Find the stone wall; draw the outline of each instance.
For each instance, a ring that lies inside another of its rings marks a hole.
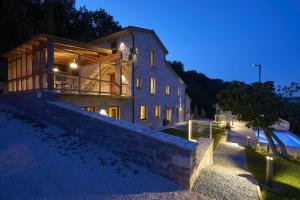
[[[193,142],[130,123],[103,116],[96,113],[88,112],[71,105],[56,101],[54,95],[49,92],[18,92],[6,94],[0,98],[29,113],[35,117],[58,126],[90,142],[110,149],[113,153],[117,154],[151,170],[175,182],[188,187],[192,186],[201,169],[212,163],[212,141],[208,140],[201,140],[199,143]]]

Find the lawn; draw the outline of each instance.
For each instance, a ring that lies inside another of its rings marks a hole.
[[[163,132],[179,137],[186,139],[188,139],[188,131],[179,129],[171,128],[163,130]],[[225,131],[223,128],[215,127],[213,127],[213,130],[214,148],[215,149]],[[209,128],[204,128],[203,130],[198,132],[199,131],[194,131],[192,135],[192,139],[193,139],[197,140],[200,136],[201,137],[209,138]]]
[[[249,147],[246,150],[247,160],[250,172],[253,174],[258,181],[261,187],[263,199],[267,200],[286,199],[300,199],[300,162],[298,161],[291,160],[279,158],[274,158],[273,165],[274,171],[273,188],[267,188],[265,184],[265,178],[266,158],[266,153],[256,152],[253,148]]]

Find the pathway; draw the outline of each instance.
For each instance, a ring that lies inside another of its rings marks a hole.
[[[229,135],[230,142],[221,142],[218,146],[214,153],[214,164],[203,171],[198,178],[192,190],[199,193],[211,198],[218,199],[224,199],[237,200],[241,199],[246,200],[252,200],[259,199],[256,180],[254,178],[247,170],[247,165],[244,148],[238,144],[247,144],[247,135],[251,136],[251,131],[244,127],[243,127],[242,123],[236,123],[237,126],[235,128]],[[230,141],[237,142],[239,143],[233,143]],[[242,131],[246,130],[246,132]]]

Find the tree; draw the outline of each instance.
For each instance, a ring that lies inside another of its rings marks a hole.
[[[264,131],[272,151],[274,155],[280,155],[284,157],[288,156],[285,146],[281,140],[275,135],[271,126],[277,122],[284,113],[285,100],[280,94],[276,93],[273,82],[246,84],[242,82],[232,81],[225,90],[221,91],[218,95],[218,104],[226,111],[232,111],[233,114],[236,115],[238,120],[245,121],[247,127],[261,127]],[[280,152],[277,151],[276,147],[272,138],[278,143],[280,148]]]
[[[195,109],[202,111],[205,113],[205,117],[213,118],[215,113],[215,105],[217,101],[216,98],[217,94],[226,87],[226,82],[219,79],[211,79],[202,73],[195,71],[184,71],[184,66],[182,62],[178,61],[171,61],[173,62],[168,61],[168,62],[174,70],[183,80],[187,85],[187,89],[186,91],[191,99],[192,103],[193,113],[195,113]]]

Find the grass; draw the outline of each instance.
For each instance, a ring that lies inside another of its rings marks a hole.
[[[179,129],[171,128],[163,130],[163,132],[179,137],[186,139],[188,139],[188,131]],[[215,149],[225,131],[223,128],[215,127],[213,127],[212,131],[214,142],[214,149]],[[193,139],[197,140],[200,136],[201,137],[209,138],[209,128],[204,128],[200,133],[199,131],[192,134],[192,139]]]
[[[261,187],[263,199],[268,200],[295,199],[300,199],[300,162],[298,161],[280,158],[274,158],[273,165],[274,174],[273,181],[273,185],[271,189],[266,186],[265,178],[266,158],[266,153],[257,151],[250,147],[246,148],[247,161],[250,172],[253,174]]]

